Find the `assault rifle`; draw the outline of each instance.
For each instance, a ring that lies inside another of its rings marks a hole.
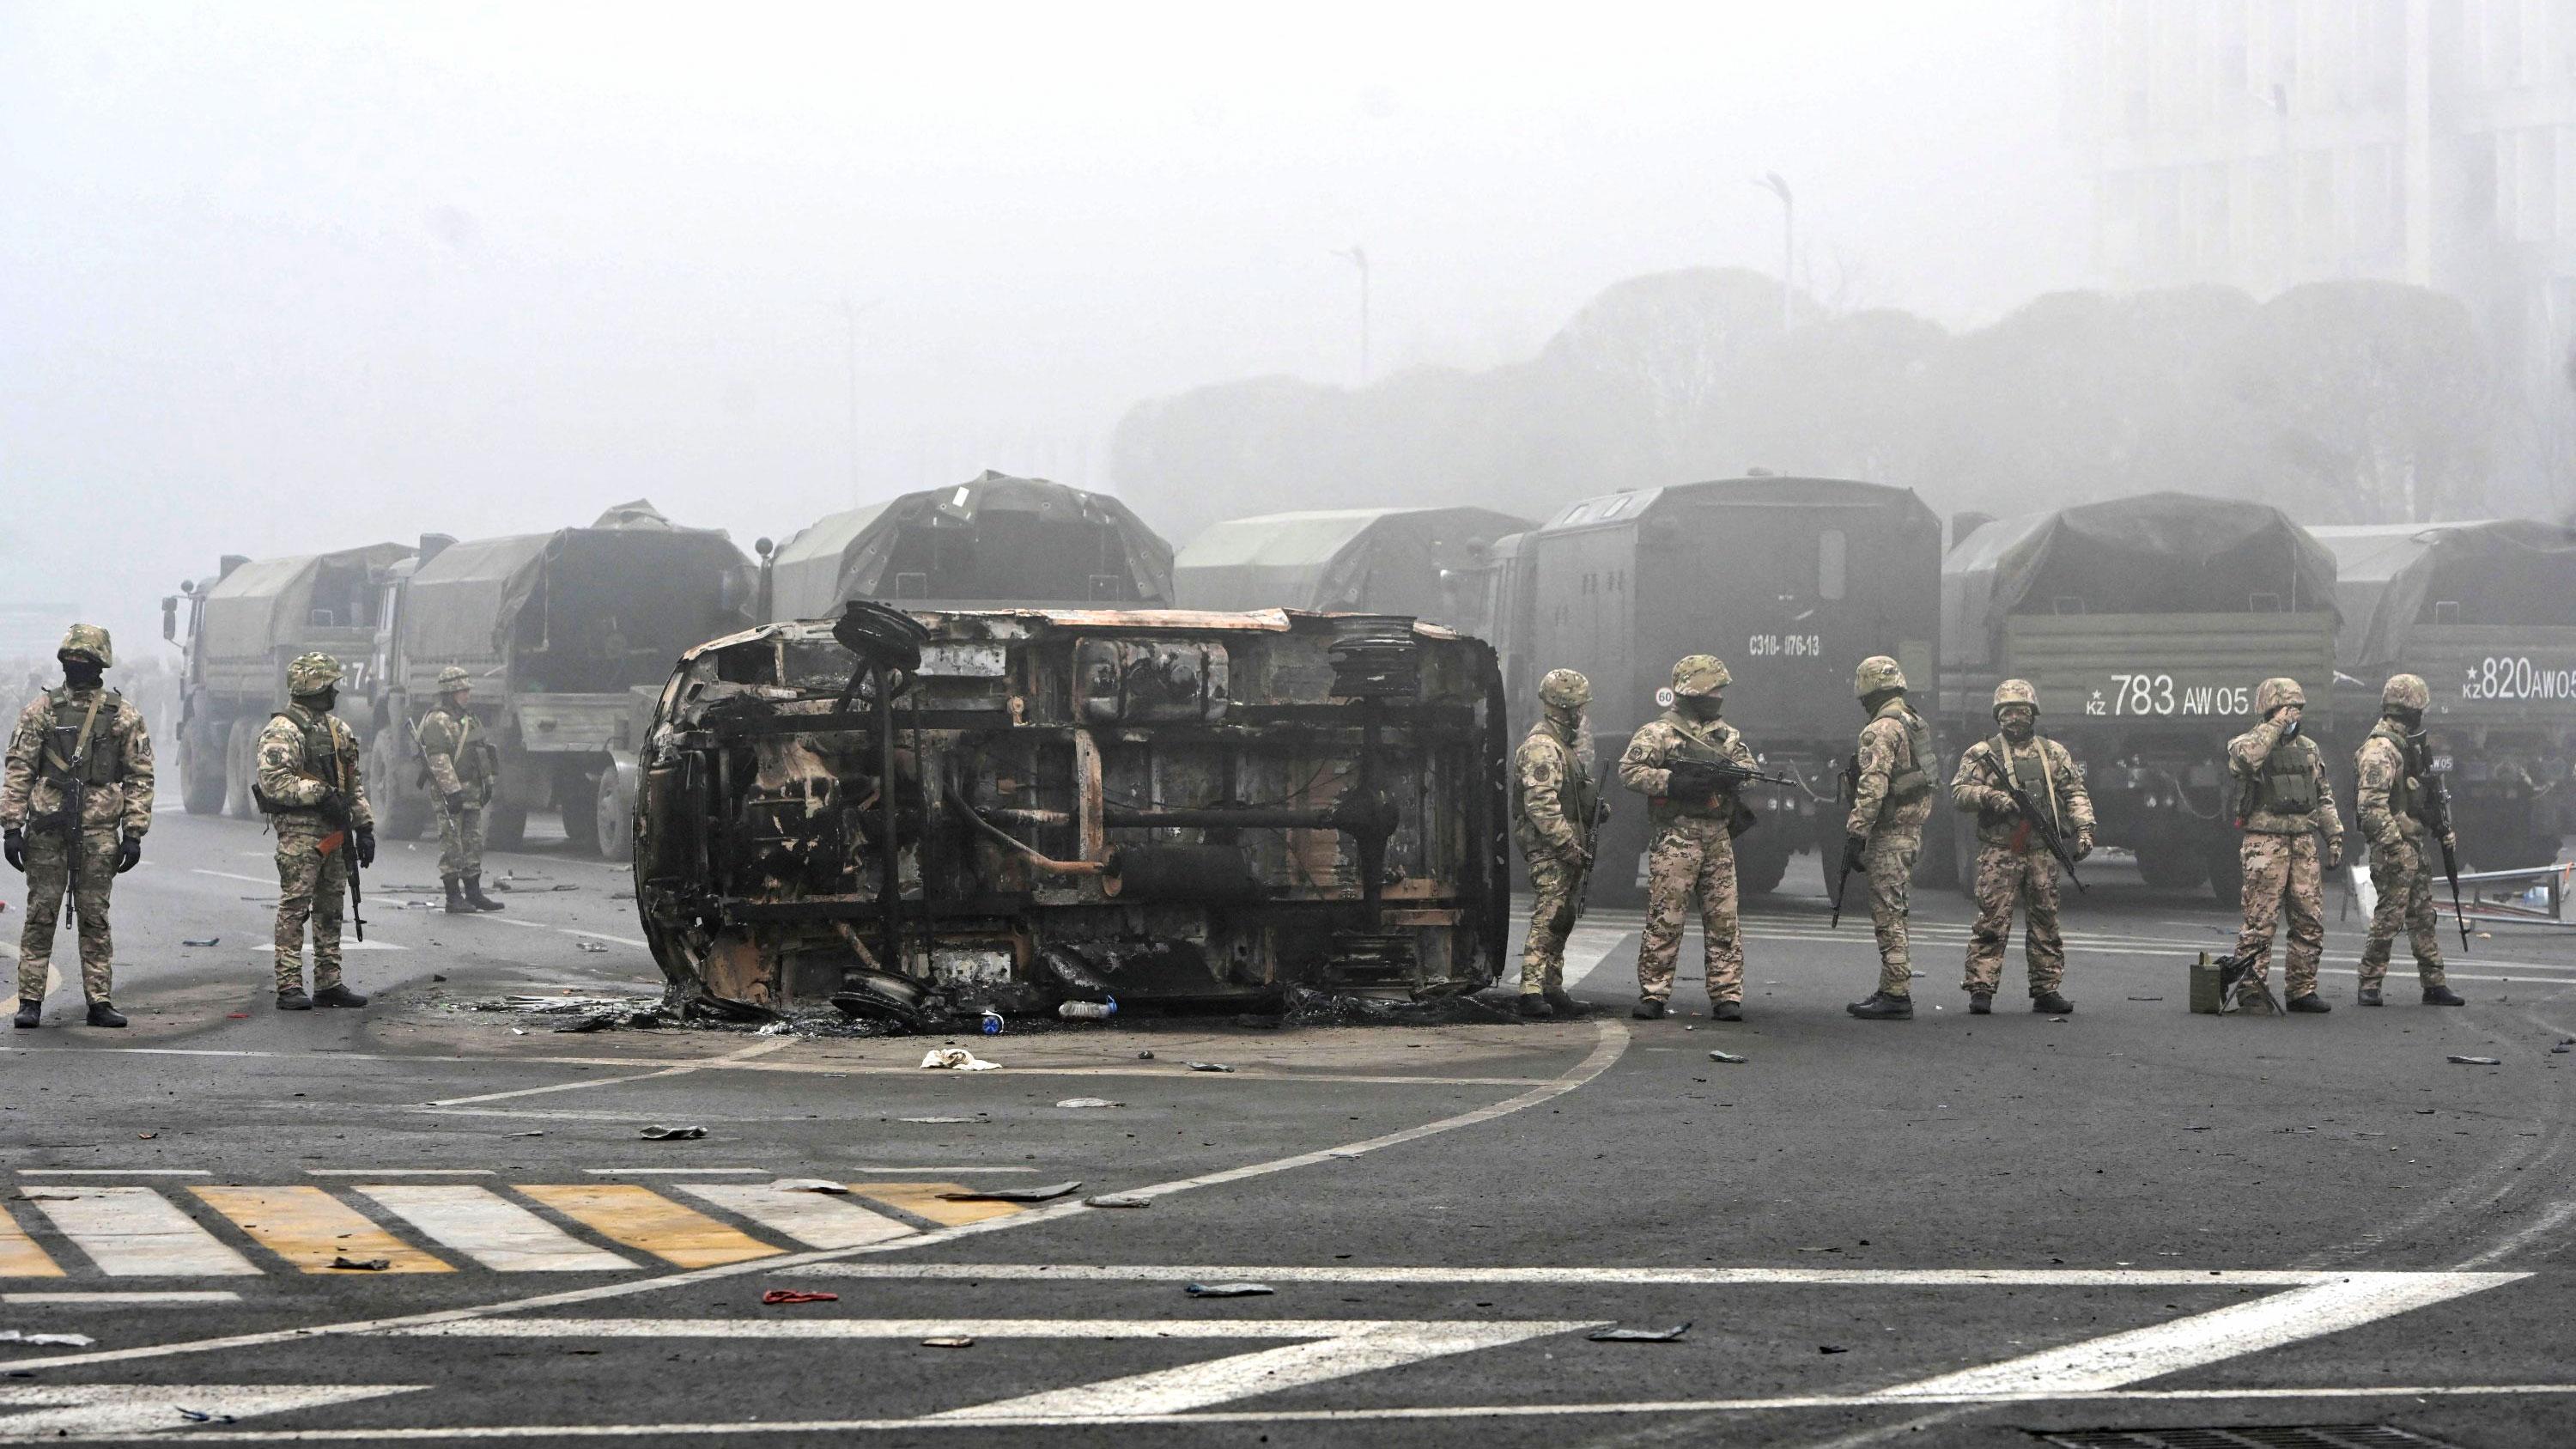
[[[1607,800],[1595,800],[1591,816],[1582,832],[1584,865],[1551,923],[1551,929],[1560,937],[1569,933],[1580,916],[1587,899],[1590,882],[1597,867],[1596,853],[1601,829],[1609,814]]]
[[[95,740],[95,724],[105,696],[104,687],[95,695],[70,751],[60,787],[66,855],[66,885],[63,903],[63,926],[72,927],[77,919],[79,880],[85,818],[87,761]]]
[[[351,920],[357,941],[363,943],[365,939],[361,869],[353,836],[354,792],[345,778],[345,769],[335,758],[333,778],[314,777],[330,791],[320,806],[325,819],[336,828],[316,842],[316,853],[326,858],[336,852],[345,852],[343,859],[351,902]]]
[[[2081,893],[2088,889],[2077,874],[2075,861],[2056,822],[2049,813],[2011,778],[1991,752],[1981,761],[1995,786],[2006,793],[2020,821],[2020,831],[2036,838],[2065,869],[2069,878]]]
[[[1831,894],[1833,908],[1828,929],[1837,929],[1851,867],[1847,851],[1837,844]],[[1839,778],[1836,798],[1838,811],[1847,813],[1856,800],[1858,780],[1858,763],[1856,754],[1847,761]]]
[[[2426,768],[2422,773],[2425,824],[2441,849],[2444,870],[2454,903],[2455,920],[2460,934],[2462,952],[2468,952],[2470,936],[2460,890],[2457,854],[2453,842],[2453,814],[2446,774]],[[2413,741],[2429,767],[2429,753],[2418,735]]]

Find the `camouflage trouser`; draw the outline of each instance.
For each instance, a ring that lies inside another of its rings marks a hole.
[[[21,1003],[39,1002],[44,997],[51,958],[71,874],[68,845],[60,831],[47,830],[26,836],[27,911],[21,934],[18,993]],[[84,996],[89,1001],[109,1001],[112,987],[112,948],[110,901],[119,837],[116,831],[92,829],[82,831],[75,900],[78,922],[77,939]]]
[[[442,881],[455,881],[482,875],[485,836],[482,807],[470,804],[453,811],[441,799],[436,805],[441,843],[439,870]]]
[[[2285,910],[2289,918],[2283,988],[2291,999],[2315,992],[2324,937],[2322,877],[2318,838],[2312,833],[2294,836],[2248,832],[2239,849],[2243,880],[2243,926],[2236,953],[2249,969],[2237,988],[2241,997],[2264,990],[2275,931]]]
[[[1559,915],[1568,911],[1576,883],[1574,868],[1547,846],[1523,843],[1534,898],[1522,961],[1521,992],[1526,995],[1563,990],[1563,954],[1570,918],[1561,929],[1557,923]]]
[[[341,983],[341,932],[347,892],[346,843],[326,857],[318,851],[321,835],[292,829],[279,831],[275,855],[281,890],[274,931],[276,989],[303,988],[302,952],[306,925],[310,921],[313,951],[313,990],[324,990]]]
[[[1731,841],[1722,820],[1687,815],[1658,826],[1648,856],[1648,906],[1636,969],[1642,996],[1662,1000],[1670,997],[1691,895],[1698,895],[1704,938],[1704,979],[1711,1002],[1742,1000],[1743,955],[1739,931],[1737,879]]]
[[[1908,927],[1910,876],[1920,852],[1921,827],[1909,830],[1887,829],[1868,836],[1863,859],[1871,894],[1871,913],[1881,961],[1879,993],[1895,997],[1910,997],[1910,944]]]
[[[2063,984],[2065,959],[2058,918],[2058,867],[2054,856],[2042,848],[2019,853],[2004,845],[1984,845],[1978,851],[1974,896],[1979,910],[1966,955],[1964,991],[1992,993],[1999,983],[2015,905],[2018,901],[2025,916],[2025,948],[2031,997],[2057,991]]]
[[[2447,984],[2440,948],[2440,918],[2434,901],[2431,869],[2422,843],[2410,840],[2393,849],[2373,845],[2370,851],[2370,871],[2377,899],[2359,969],[2359,986],[2364,989],[2379,988],[2388,971],[2394,939],[2403,930],[2408,936],[2424,989]]]

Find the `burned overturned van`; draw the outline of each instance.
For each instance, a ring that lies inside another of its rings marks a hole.
[[[663,692],[644,748],[634,867],[640,920],[674,996],[781,1008],[823,1003],[907,1020],[962,1009],[1034,1010],[1062,1000],[1224,1003],[1274,997],[1289,987],[1415,1000],[1478,989],[1497,977],[1508,916],[1501,683],[1489,646],[1400,616],[1059,610],[903,611],[863,600],[834,620],[774,624],[690,650]]]

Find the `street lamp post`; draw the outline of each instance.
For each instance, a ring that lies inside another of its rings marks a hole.
[[[1360,292],[1359,327],[1360,355],[1360,381],[1364,384],[1368,381],[1370,373],[1370,283],[1368,258],[1363,248],[1356,243],[1347,250],[1339,250],[1332,253],[1353,262],[1358,273]]]
[[[1766,172],[1763,177],[1751,183],[1776,195],[1783,208],[1784,258],[1783,262],[1781,312],[1784,337],[1793,328],[1794,212],[1793,194],[1788,184],[1777,172]]]

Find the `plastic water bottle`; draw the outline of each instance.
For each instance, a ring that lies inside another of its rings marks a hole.
[[[1060,1004],[1056,1012],[1062,1020],[1104,1020],[1115,1016],[1118,1009],[1114,997],[1102,1002],[1067,1001]]]
[[[992,1036],[1001,1034],[1004,1029],[1004,1020],[998,1012],[987,1008],[981,1015],[981,1031],[983,1035]]]

